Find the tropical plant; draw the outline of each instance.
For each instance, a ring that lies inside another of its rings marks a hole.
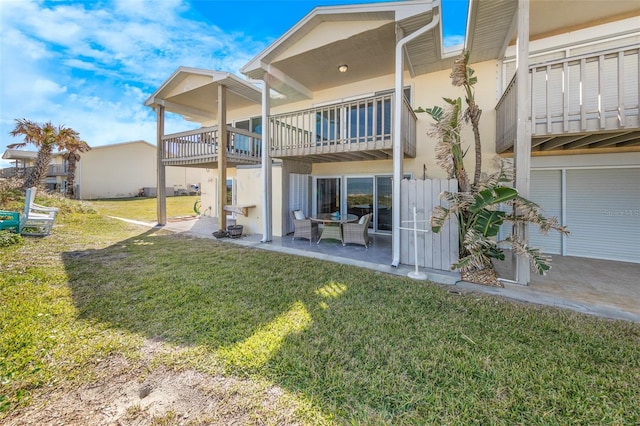
[[[87,142],[77,139],[69,139],[65,143],[65,145],[60,147],[67,152],[63,153],[63,158],[68,162],[67,179],[67,185],[66,196],[73,199],[75,195],[74,190],[75,174],[78,160],[80,162],[80,153],[88,151],[91,149]]]
[[[476,103],[473,87],[477,82],[477,77],[473,77],[474,71],[468,66],[469,52],[463,52],[455,61],[451,76],[453,86],[464,86],[467,109],[463,112],[462,99],[443,98],[448,105],[444,108],[437,106],[430,108],[418,108],[416,112],[429,114],[435,122],[427,135],[438,138],[436,146],[436,161],[450,176],[458,180],[458,192],[444,192],[439,196],[448,203],[448,207],[439,206],[434,209],[430,221],[432,231],[438,233],[451,217],[456,217],[459,229],[459,259],[451,268],[461,270],[463,277],[474,277],[474,271],[488,271],[491,283],[497,280],[492,259],[505,260],[503,246],[510,246],[515,253],[529,258],[532,268],[538,273],[544,275],[550,268],[550,258],[542,254],[539,249],[531,247],[519,236],[513,234],[502,240],[497,239],[500,228],[505,222],[533,224],[544,234],[554,230],[568,235],[566,228],[558,224],[557,218],[544,216],[540,206],[519,195],[517,190],[513,188],[514,172],[512,163],[500,158],[496,166],[497,171],[482,180],[479,122],[481,111]],[[471,123],[475,141],[475,167],[473,185],[469,181],[464,162],[467,151],[462,147],[461,133],[463,122]]]
[[[67,128],[62,125],[56,127],[50,122],[42,124],[26,119],[15,119],[16,124],[14,129],[9,134],[15,137],[21,135],[25,138],[23,142],[8,145],[8,148],[20,148],[32,143],[38,150],[35,166],[27,175],[23,184],[24,189],[35,186],[40,187],[46,175],[51,160],[53,149],[59,150],[75,141],[80,141],[78,132],[70,128]]]

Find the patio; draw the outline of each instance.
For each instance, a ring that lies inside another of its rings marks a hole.
[[[640,286],[637,280],[640,275],[640,264],[574,257],[553,256],[552,268],[548,275],[544,277],[532,274],[531,285],[525,286],[505,282],[504,288],[486,286],[460,281],[458,273],[420,268],[426,275],[428,279],[438,283],[453,286],[451,290],[463,295],[478,292],[505,297],[524,302],[547,305],[614,319],[640,322]],[[238,239],[224,238],[219,241],[303,256],[366,268],[396,275],[405,276],[415,268],[408,265],[401,265],[397,268],[391,266],[391,235],[371,234],[373,242],[367,251],[363,246],[348,245],[344,248],[338,240],[323,240],[318,244],[302,239],[292,240],[291,236],[275,237],[268,243],[260,243],[261,235],[245,235]],[[168,223],[163,229],[204,238],[214,238],[211,231],[217,228],[216,218],[202,218]],[[511,277],[511,256],[507,255],[506,260],[496,265],[499,275],[504,278]]]

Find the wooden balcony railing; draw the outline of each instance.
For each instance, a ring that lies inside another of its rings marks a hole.
[[[0,169],[0,177],[5,178],[19,177],[18,178],[24,177],[34,169],[34,167],[10,167],[6,168]],[[67,165],[63,165],[48,165],[46,176],[50,177],[57,176],[66,176],[68,173],[68,169]]]
[[[162,136],[163,150],[162,163],[168,165],[210,164],[218,161],[218,144],[219,130],[216,126]],[[256,164],[261,162],[261,135],[233,127],[226,126],[228,141],[226,152],[229,165],[238,164]]]
[[[640,70],[639,56],[640,46],[635,45],[616,49],[551,61],[530,66],[530,77],[531,103],[529,107],[529,118],[532,124],[532,138],[552,137],[562,135],[620,131],[633,131],[639,129],[639,80]],[[516,136],[516,91],[514,76],[496,107],[496,151],[500,153],[512,149]]]
[[[393,146],[393,130],[394,94],[387,94],[270,116],[270,140],[271,154],[274,158],[297,157],[312,157],[313,161],[337,161],[391,158]],[[404,101],[402,119],[402,137],[405,155],[415,158],[416,148],[416,116],[408,103]]]

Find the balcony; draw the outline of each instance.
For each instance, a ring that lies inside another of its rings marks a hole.
[[[531,103],[529,107],[529,118],[532,124],[531,151],[569,150],[603,148],[621,148],[640,145],[639,74],[639,56],[640,46],[636,45],[531,65],[529,72]],[[516,92],[515,76],[505,91],[496,108],[496,149],[498,153],[512,152],[516,136]]]
[[[11,178],[15,177],[20,178],[24,177],[34,169],[34,167],[8,167],[6,168],[0,169],[0,178]],[[68,167],[65,165],[49,165],[46,174],[47,177],[64,176],[68,175]]]
[[[219,130],[217,126],[166,135],[162,137],[163,148],[162,163],[167,166],[184,166],[217,168],[218,158],[218,146]],[[232,167],[243,164],[259,164],[261,160],[261,135],[227,125],[227,144],[226,157],[227,165]]]
[[[68,175],[68,166],[59,164],[57,165],[49,165],[48,168],[47,172],[47,176],[64,176]]]
[[[387,159],[392,158],[393,144],[393,112],[394,94],[386,94],[283,114],[274,115],[269,118],[269,126],[271,156],[275,158],[294,158],[305,161],[318,162],[355,161]],[[403,107],[401,136],[405,156],[414,158],[416,154],[416,115],[405,100]]]

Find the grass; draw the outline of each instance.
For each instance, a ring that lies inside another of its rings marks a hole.
[[[29,404],[47,387],[72,387],[80,380],[91,380],[95,360],[118,353],[134,360],[145,339],[159,339],[175,351],[158,354],[152,362],[176,369],[191,368],[206,373],[277,386],[286,392],[286,410],[293,411],[298,424],[370,424],[393,425],[452,424],[637,424],[640,420],[640,325],[592,317],[568,311],[521,304],[481,295],[460,296],[449,294],[444,287],[349,266],[139,228],[90,212],[65,214],[51,236],[44,239],[25,239],[22,245],[0,249],[0,373],[1,377],[0,420],[18,407]],[[98,212],[137,212],[139,208],[123,202],[91,203]],[[243,387],[245,399],[257,401],[264,386]],[[171,416],[156,420],[157,424],[172,423]]]
[[[152,222],[157,220],[156,209],[156,198],[129,198],[115,199],[93,200],[88,203],[102,214],[111,216],[120,217],[147,222]],[[195,202],[199,200],[201,196],[177,196],[166,198],[167,218],[177,217],[192,216],[196,215],[194,208]]]

